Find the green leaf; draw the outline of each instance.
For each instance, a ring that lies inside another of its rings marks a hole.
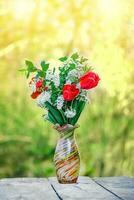
[[[28,70],[26,68],[22,68],[17,71],[23,72],[26,72]]]
[[[43,61],[42,60],[41,65],[43,71],[47,71],[49,67],[49,63],[45,63],[45,61]]]
[[[53,75],[55,72],[56,68],[54,66],[53,71]]]
[[[61,114],[65,123],[66,125],[67,123],[67,119],[62,109],[59,110],[59,111]]]
[[[68,64],[70,65],[70,66],[69,70],[74,69],[75,69],[75,64],[73,63]]]
[[[29,78],[30,74],[30,72],[28,70],[26,73],[26,78]]]
[[[57,98],[58,94],[57,93],[53,93],[53,95],[51,95],[51,102],[54,104]]]
[[[93,70],[93,68],[94,67],[85,65],[83,68],[84,72],[87,72]]]
[[[31,75],[29,74],[38,70],[37,69],[31,61],[26,60],[25,63],[27,66],[27,68],[25,72],[26,72],[26,76],[27,78]]]
[[[74,60],[76,60],[79,56],[77,52],[73,54],[72,54],[71,58]]]
[[[27,66],[27,70],[30,72],[35,72],[37,69],[31,61],[26,60],[25,63]]]
[[[39,71],[38,72],[38,76],[44,78],[45,76],[45,72],[41,70]]]
[[[82,63],[88,60],[86,57],[85,59],[82,55],[80,62],[81,63]]]
[[[85,106],[85,103],[87,102],[83,101],[74,100],[72,104],[72,108],[76,110],[76,115],[72,118],[70,119],[69,123],[73,125],[75,125],[79,118],[81,113],[83,110]]]
[[[58,123],[54,116],[49,109],[48,114],[48,119],[51,123],[56,124]]]
[[[66,56],[64,57],[59,58],[60,61],[63,62],[67,60],[67,57]]]
[[[50,110],[51,114],[53,114],[54,117],[59,125],[61,125],[61,126],[66,124],[68,122],[66,122],[64,117],[62,115],[60,111],[48,102],[45,103],[45,104],[48,109],[49,112]]]

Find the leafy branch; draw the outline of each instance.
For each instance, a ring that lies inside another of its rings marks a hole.
[[[37,74],[38,76],[43,78],[45,76],[46,72],[47,71],[49,67],[49,63],[44,62],[46,61],[41,61],[40,66],[41,64],[41,69],[38,69],[31,61],[27,60],[25,62],[26,67],[24,68],[19,69],[20,72],[24,72],[26,76],[26,78],[29,78],[30,74],[36,72],[37,72]]]

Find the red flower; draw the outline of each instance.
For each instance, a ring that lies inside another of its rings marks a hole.
[[[48,89],[48,87],[46,85],[44,88],[44,91],[47,91]]]
[[[65,86],[64,84],[63,91],[63,96],[66,101],[70,101],[74,99],[79,93],[79,89],[75,87],[77,86],[75,84],[69,85],[71,84],[66,84]]]
[[[44,81],[40,80],[36,82],[36,88],[41,88],[43,84],[43,82]]]
[[[41,92],[35,91],[37,92],[33,92],[31,95],[32,98],[35,99],[39,96]]]
[[[89,89],[93,88],[97,86],[100,79],[98,75],[98,74],[95,73],[91,71],[89,72],[88,72],[80,78],[80,85],[81,89]]]

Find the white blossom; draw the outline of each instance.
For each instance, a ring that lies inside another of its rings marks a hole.
[[[73,82],[70,80],[66,80],[66,84],[71,84]]]
[[[77,66],[79,69],[83,68],[83,64],[79,63],[78,62]]]
[[[30,85],[30,88],[32,92],[36,92],[36,85],[33,81]]]
[[[44,107],[44,103],[48,101],[49,103],[50,101],[51,93],[49,91],[45,91],[41,93],[37,98],[37,105],[41,107]]]
[[[70,77],[77,77],[78,75],[78,71],[76,69],[74,69],[70,71],[69,70],[68,77],[72,76]]]
[[[89,102],[89,100],[87,96],[87,91],[86,90],[82,90],[79,94],[77,98],[80,102],[81,101]]]
[[[81,71],[77,69],[72,69],[74,70],[69,71],[68,75],[66,79],[73,80],[75,78],[80,78],[82,73],[81,72]]]
[[[54,74],[52,78],[52,82],[53,81],[55,86],[58,87],[59,87],[60,83],[60,80],[59,75],[55,74]]]
[[[64,100],[63,95],[61,95],[57,98],[56,103],[57,109],[61,109],[63,106]]]
[[[69,118],[73,118],[76,114],[76,110],[72,109],[67,109],[65,112],[66,117]]]
[[[80,83],[77,83],[76,86],[78,89],[81,89]]]
[[[60,83],[60,79],[58,74],[53,74],[52,71],[48,70],[47,70],[45,79],[49,81],[52,81],[56,87],[59,87]]]
[[[47,70],[46,74],[45,79],[50,81],[51,79],[52,81],[53,75],[53,74],[51,70]]]

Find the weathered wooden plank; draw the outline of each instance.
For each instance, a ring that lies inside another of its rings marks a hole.
[[[117,195],[121,198],[125,200],[134,200],[134,178],[124,177],[103,177],[101,178],[94,178],[94,179],[96,182],[104,187]]]
[[[40,178],[15,178],[13,179],[4,179],[0,180],[0,200],[56,200],[60,199],[58,197],[52,188],[50,184],[47,179],[43,178],[39,179]]]
[[[49,180],[52,185],[54,189],[63,200],[90,200],[119,200],[119,198],[114,195],[100,186],[101,185],[96,184],[93,180],[88,177],[79,177],[78,183],[76,184],[60,184],[58,183],[56,178],[54,177],[49,178]]]

